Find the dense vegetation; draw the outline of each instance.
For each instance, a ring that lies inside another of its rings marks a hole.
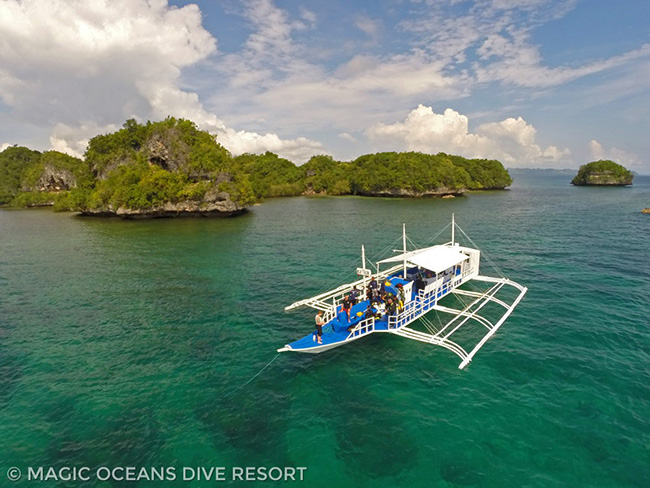
[[[491,189],[501,189],[512,184],[512,179],[507,171],[500,162],[496,160],[478,159],[466,159],[460,156],[448,155],[443,155],[449,158],[455,166],[462,168],[467,172],[470,178],[468,185],[468,189],[472,190]]]
[[[351,163],[351,187],[353,192],[361,194],[376,194],[397,192],[402,189],[415,195],[431,193],[451,193],[462,192],[471,187],[472,178],[464,168],[455,164],[452,158],[443,153],[432,155],[412,152],[404,153],[397,153],[391,152],[362,156]]]
[[[574,185],[611,185],[615,186],[628,185],[632,185],[633,176],[632,172],[628,170],[624,167],[610,160],[597,160],[589,163],[580,167],[578,172],[571,182]]]
[[[83,160],[54,151],[41,153],[20,147],[11,147],[0,153],[0,204],[19,206],[54,204],[57,209],[89,210],[126,208],[135,209],[148,209],[181,202],[203,202],[216,192],[226,193],[241,207],[267,197],[319,194],[402,195],[417,196],[431,194],[461,193],[468,189],[501,189],[513,183],[509,175],[499,161],[468,159],[442,153],[431,155],[414,152],[399,153],[391,152],[364,155],[351,162],[336,161],[330,156],[320,155],[299,166],[270,152],[262,154],[245,154],[234,157],[208,132],[200,130],[191,121],[169,117],[163,121],[142,124],[129,119],[119,131],[91,138]]]
[[[143,209],[185,201],[202,201],[207,193],[215,189],[228,192],[233,199],[244,206],[254,201],[251,187],[246,175],[236,169],[229,152],[208,132],[199,130],[192,121],[170,118],[160,122],[139,124],[134,120],[127,121],[121,130],[111,134],[101,135],[90,140],[84,159],[96,178],[92,184],[86,187],[80,187],[76,195],[71,195],[71,208],[79,209],[126,208]]]
[[[233,161],[233,166],[248,176],[250,182],[256,198],[300,195],[304,188],[304,172],[293,163],[270,152],[259,155],[245,154],[235,157]]]
[[[363,155],[350,163],[338,162],[327,156],[314,156],[302,167],[305,173],[305,187],[316,193],[322,192],[333,195],[350,194],[373,195],[409,195],[416,196],[430,194],[461,193],[468,189],[472,190],[485,189],[502,189],[513,183],[506,169],[496,160],[468,160],[459,156],[452,156],[442,153],[431,155],[414,152],[399,153],[391,152]]]
[[[0,153],[0,205],[5,205],[10,203],[22,189],[22,182],[26,172],[37,164],[40,160],[41,156],[40,152],[21,147],[14,146],[7,148]]]

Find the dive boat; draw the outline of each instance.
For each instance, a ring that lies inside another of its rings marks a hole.
[[[445,348],[461,357],[460,370],[467,366],[479,349],[492,337],[513,311],[527,292],[527,288],[503,276],[493,277],[479,274],[481,252],[478,248],[462,246],[456,242],[456,228],[474,246],[473,241],[457,225],[452,214],[452,221],[441,233],[451,225],[451,240],[442,244],[408,250],[405,224],[402,233],[402,249],[394,250],[397,254],[377,262],[374,271],[366,267],[365,249],[362,245],[362,266],[356,270],[360,279],[316,296],[298,301],[286,307],[286,312],[305,306],[323,312],[322,343],[318,343],[316,331],[283,347],[277,352],[320,353],[363,338],[375,333],[387,333]],[[352,302],[348,315],[342,304]]]

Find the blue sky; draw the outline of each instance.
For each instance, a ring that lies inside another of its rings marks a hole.
[[[650,2],[643,0],[608,1],[602,0],[379,0],[375,1],[205,0],[197,2],[154,0],[75,1],[51,0],[5,0],[0,6],[0,145],[19,144],[39,149],[53,148],[81,155],[90,136],[117,129],[128,118],[157,120],[168,115],[190,118],[214,134],[233,154],[271,150],[300,164],[314,154],[326,153],[343,160],[382,150],[440,152],[499,159],[510,167],[575,168],[594,159],[611,158],[641,173],[649,174],[650,70]]]

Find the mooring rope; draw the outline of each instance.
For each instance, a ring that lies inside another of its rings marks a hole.
[[[490,265],[492,265],[500,276],[501,278],[505,278],[505,275],[492,259],[483,251],[481,251],[482,255]],[[458,228],[464,237],[468,239],[468,240],[475,248],[479,249],[479,248],[476,244],[463,230],[459,225],[455,226]]]
[[[397,247],[398,243],[401,241],[402,237],[400,236],[387,245],[383,250],[378,253],[377,252],[374,256],[374,260],[380,260],[391,251],[392,251],[392,248]]]
[[[236,392],[238,390],[249,384],[251,382],[257,377],[269,366],[280,356],[280,353],[279,353],[257,373],[246,382],[243,384],[234,389],[229,393],[224,396],[224,398],[229,396]]]
[[[421,316],[420,319],[430,333],[435,336],[438,332],[431,321],[426,318],[426,316]]]
[[[409,243],[411,244],[414,249],[418,249],[420,246],[416,243],[408,236],[406,238]]]
[[[423,245],[425,246],[431,243],[436,239],[451,226],[451,223],[448,224],[436,234],[425,241]]]
[[[402,237],[397,238],[378,254],[376,255],[374,259],[379,259],[388,252],[391,248],[396,247],[397,243]],[[328,281],[329,285],[325,285],[325,287],[329,288],[342,286],[349,283],[348,281],[344,282],[340,282],[337,278],[335,282],[332,280]],[[356,257],[343,266],[344,268],[348,268],[356,263],[360,263],[360,257]],[[372,258],[366,258],[367,263],[365,264],[370,264],[371,267],[375,269],[375,274],[377,271],[377,267]]]

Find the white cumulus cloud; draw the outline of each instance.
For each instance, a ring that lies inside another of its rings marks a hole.
[[[8,0],[3,2],[3,14],[0,18],[0,97],[16,114],[36,122],[73,124],[90,118],[99,124],[112,123],[149,110],[155,102],[161,84],[180,92],[175,83],[183,67],[189,66],[206,57],[216,50],[216,41],[201,25],[201,13],[194,4],[180,9],[167,7],[166,2],[137,0],[92,1],[30,0],[22,2]]]
[[[51,149],[72,155],[76,157],[82,157],[91,138],[97,135],[112,132],[119,128],[118,126],[111,124],[104,126],[100,126],[92,121],[85,124],[81,124],[73,127],[60,123],[53,128],[50,138],[50,143]]]
[[[282,139],[275,134],[266,134],[262,135],[255,133],[243,131],[236,131],[232,129],[224,129],[217,132],[218,140],[234,154],[251,153],[258,153],[269,151],[296,163],[301,163],[306,161],[312,156],[316,154],[329,154],[323,147],[321,143],[302,137],[290,140]]]
[[[338,137],[343,140],[354,143],[358,141],[357,140],[355,137],[348,133],[345,132],[343,133],[338,134]]]
[[[299,152],[300,143],[310,149],[319,144],[304,139],[283,140],[274,134],[260,135],[228,128],[216,115],[205,110],[197,94],[180,88],[179,79],[183,69],[204,61],[217,52],[217,41],[202,25],[201,11],[193,3],[180,8],[169,6],[167,0],[23,0],[3,0],[0,18],[0,98],[12,115],[32,125],[52,128],[50,139],[52,147],[78,156],[83,153],[88,139],[98,133],[116,129],[128,118],[159,120],[169,115],[192,119],[202,128],[222,134],[222,139],[232,144],[231,152],[267,149],[293,154]]]
[[[628,151],[614,147],[609,148],[605,148],[602,144],[595,140],[591,140],[588,145],[589,146],[589,150],[592,160],[602,160],[604,159],[613,161],[626,167],[639,167],[643,165],[643,162],[639,156]]]
[[[383,149],[409,150],[432,153],[443,152],[460,155],[471,158],[492,158],[497,159],[508,165],[558,161],[568,157],[569,150],[550,146],[544,149],[536,142],[536,129],[522,118],[508,118],[499,122],[486,123],[477,127],[475,133],[469,132],[469,118],[450,108],[446,109],[442,114],[434,112],[431,107],[420,105],[406,116],[404,121],[391,124],[378,123],[369,128],[366,133],[370,139]]]
[[[589,148],[591,155],[594,159],[595,160],[599,160],[604,159],[604,151],[602,146],[599,142],[595,140],[591,140],[589,144]]]

